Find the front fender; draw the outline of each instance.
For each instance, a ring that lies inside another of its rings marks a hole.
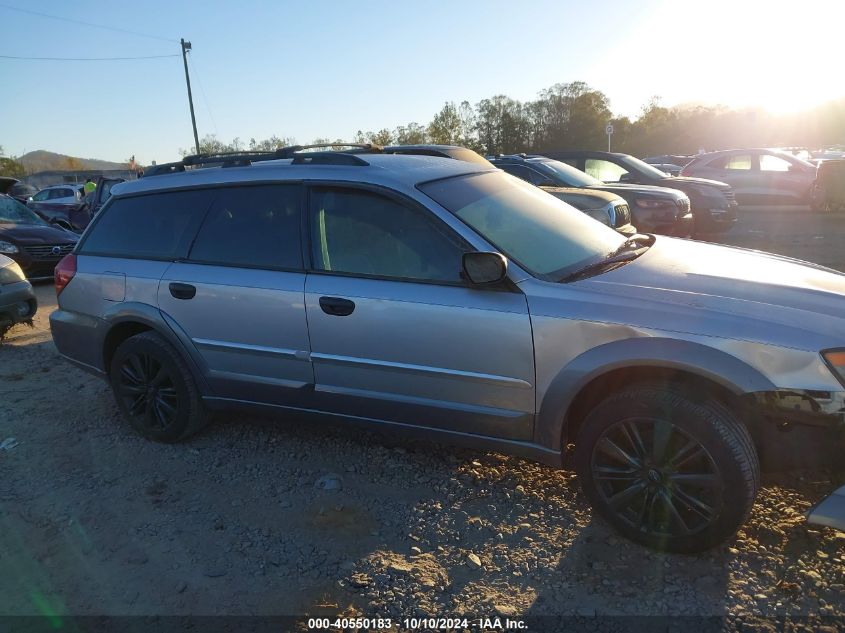
[[[566,414],[574,400],[584,387],[597,378],[616,369],[633,367],[666,368],[686,372],[712,381],[738,395],[775,389],[775,385],[759,371],[741,360],[723,351],[695,342],[664,338],[640,337],[610,342],[593,348],[576,357],[557,373],[542,396],[535,431],[535,441],[545,447],[561,450]]]

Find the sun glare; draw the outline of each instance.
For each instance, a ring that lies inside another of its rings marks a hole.
[[[624,82],[633,93],[642,94],[646,82],[650,95],[660,95],[665,105],[692,102],[733,107],[762,107],[774,113],[796,112],[834,99],[845,97],[845,84],[841,79],[840,62],[845,52],[842,26],[845,21],[845,0],[792,2],[745,0],[741,1],[715,0],[705,3],[665,1],[642,18],[624,43],[608,53],[596,69],[598,76]],[[656,51],[653,64],[643,63],[644,72],[620,77],[619,64],[621,46],[647,54]],[[648,41],[657,42],[676,41],[678,46],[649,46]],[[594,79],[595,85],[603,85],[599,79]]]

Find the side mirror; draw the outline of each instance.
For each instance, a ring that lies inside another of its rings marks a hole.
[[[632,182],[632,178],[631,174],[626,172],[620,175],[618,182],[623,183],[628,183]]]
[[[464,273],[467,279],[472,283],[476,285],[487,285],[497,283],[504,279],[507,271],[507,259],[499,253],[491,252],[469,252],[463,254],[462,263]]]

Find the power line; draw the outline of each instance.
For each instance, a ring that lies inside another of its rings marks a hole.
[[[205,106],[213,125],[216,134],[219,134],[215,119],[211,111],[210,105],[201,80],[200,76],[196,67],[195,57],[192,54],[189,64],[193,70],[195,78],[196,77]]]
[[[142,60],[168,58],[179,57],[179,54],[168,54],[166,55],[140,56],[130,57],[94,57],[82,58],[60,57],[28,57],[20,56],[0,55],[1,59],[40,61],[113,61],[136,60]]]
[[[0,3],[0,8],[2,8],[23,13],[72,23],[93,28],[98,28],[153,39],[179,44],[179,40],[143,33],[121,28],[98,24],[66,17],[53,15],[45,13],[7,5]]]

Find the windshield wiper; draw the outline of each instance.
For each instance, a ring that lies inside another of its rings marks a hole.
[[[655,236],[646,234],[635,234],[628,239],[618,248],[602,260],[589,264],[561,278],[559,282],[564,283],[602,272],[607,269],[621,265],[637,258],[648,250],[655,241]]]

